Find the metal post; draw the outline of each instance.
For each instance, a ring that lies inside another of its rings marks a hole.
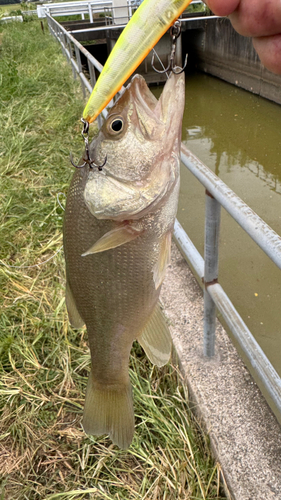
[[[89,1],[88,7],[89,15],[90,23],[93,23],[93,19],[92,6],[90,2]]]
[[[96,80],[95,69],[92,63],[88,60],[88,67],[90,76],[90,80],[92,87],[93,89],[96,83]]]
[[[206,190],[205,236],[204,257],[205,262],[204,283],[205,283],[204,296],[204,355],[208,357],[214,356],[215,350],[215,332],[216,310],[215,304],[208,291],[208,286],[217,282],[218,278],[218,246],[219,240],[220,218],[221,206],[211,194]]]
[[[69,57],[69,61],[71,65],[72,70],[74,79],[76,79],[76,75],[75,68],[73,64],[72,49],[71,40],[68,38],[67,37],[66,44],[68,47]]]
[[[65,49],[65,43],[64,36],[62,32],[57,25],[53,23],[53,24],[55,35],[57,39],[60,43],[61,44],[61,48],[63,55],[67,57],[67,55]]]
[[[182,67],[182,59],[183,61],[182,54],[182,36],[180,35],[177,40],[176,46],[175,61],[175,62],[177,66]]]
[[[128,3],[128,9],[129,9],[128,11],[129,15],[129,19],[131,19],[132,15],[132,5],[131,0],[129,0]]]
[[[69,59],[67,47],[67,40],[65,34],[61,31],[59,31],[58,34],[58,36],[61,41],[62,50],[67,59],[68,61]]]
[[[86,97],[86,91],[84,83],[80,76],[83,72],[82,64],[81,61],[81,57],[80,52],[77,46],[75,44],[75,50],[76,60],[78,67],[79,73],[82,89],[84,100]]]

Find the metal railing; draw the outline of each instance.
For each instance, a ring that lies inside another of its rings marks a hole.
[[[281,415],[281,379],[237,311],[218,281],[218,268],[219,254],[218,249],[221,205],[260,247],[281,270],[281,237],[271,228],[219,178],[182,144],[181,149],[181,159],[186,168],[193,174],[206,189],[205,235],[204,260],[177,220],[174,229],[174,238],[184,256],[204,283],[204,353],[206,357],[213,357],[215,349],[216,306],[248,359],[255,372],[267,390]],[[79,74],[84,94],[86,88],[90,93],[96,82],[95,69],[100,73],[103,67],[82,45],[57,22],[51,16],[47,15],[50,32],[56,37],[72,66],[74,75]],[[82,69],[80,52],[84,54],[87,60],[90,83],[86,77]],[[104,110],[102,114],[105,118],[108,112]],[[98,119],[99,127],[101,124],[101,115]]]
[[[110,18],[112,24],[124,24],[124,12],[119,16],[117,15],[118,11],[124,11],[128,21],[131,17],[142,1],[143,0],[124,0],[124,5],[120,6],[114,5],[114,0],[80,0],[82,1],[77,1],[41,4],[37,6],[37,13],[39,18],[46,17],[47,14],[53,17],[64,16],[80,15],[83,21],[88,14],[90,23],[95,23],[95,14],[106,14],[109,10],[111,13]],[[204,1],[198,0],[192,0],[191,5],[199,4],[205,7]]]
[[[88,1],[70,2],[66,2],[54,3],[38,5],[37,8],[38,17],[41,18],[46,17],[46,15],[50,15],[54,17],[63,16],[81,15],[81,18],[84,19],[85,15],[89,15],[89,19],[92,24],[93,22],[93,13],[102,13],[107,8],[112,8],[112,0],[106,0],[102,1],[98,0],[86,0]]]
[[[206,189],[205,202],[205,229],[204,260],[177,220],[175,226],[174,237],[183,254],[204,283],[204,354],[208,357],[214,356],[215,342],[215,330],[216,308],[217,307],[238,343],[273,400],[281,414],[281,379],[237,311],[218,281],[218,248],[221,205],[260,247],[281,270],[281,237],[269,226],[218,177],[182,144],[181,149],[181,158],[183,163]]]

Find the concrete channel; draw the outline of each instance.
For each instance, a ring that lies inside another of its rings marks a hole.
[[[188,66],[194,66],[201,71],[210,74],[251,92],[260,95],[281,105],[281,76],[269,72],[261,63],[253,47],[250,39],[243,37],[236,32],[227,18],[219,18],[215,16],[209,16],[197,15],[197,17],[186,15],[182,20],[181,26],[182,34],[180,41],[177,45],[176,64],[182,66],[183,55],[188,54]],[[117,40],[123,28],[117,25],[115,29],[108,29],[99,22],[91,23],[83,21],[69,21],[60,23],[79,41],[83,43],[90,52],[103,64]],[[166,76],[158,74],[151,68],[152,53],[150,53],[138,69],[139,73],[144,75],[148,83],[160,83],[166,81]],[[171,48],[171,38],[168,31],[156,45],[156,53],[166,67]]]

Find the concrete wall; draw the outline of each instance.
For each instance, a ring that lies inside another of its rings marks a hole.
[[[268,71],[261,63],[252,45],[251,39],[243,37],[235,32],[228,18],[218,18],[205,21],[204,29],[185,32],[186,42],[188,47],[196,61],[196,65],[199,69],[273,101],[281,104],[281,76],[275,75]]]

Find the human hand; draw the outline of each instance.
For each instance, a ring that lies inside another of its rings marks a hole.
[[[274,73],[281,74],[281,2],[274,0],[205,0],[210,9],[217,15],[222,16],[228,16],[235,30],[240,34],[244,36],[252,37],[253,45],[265,67]]]

